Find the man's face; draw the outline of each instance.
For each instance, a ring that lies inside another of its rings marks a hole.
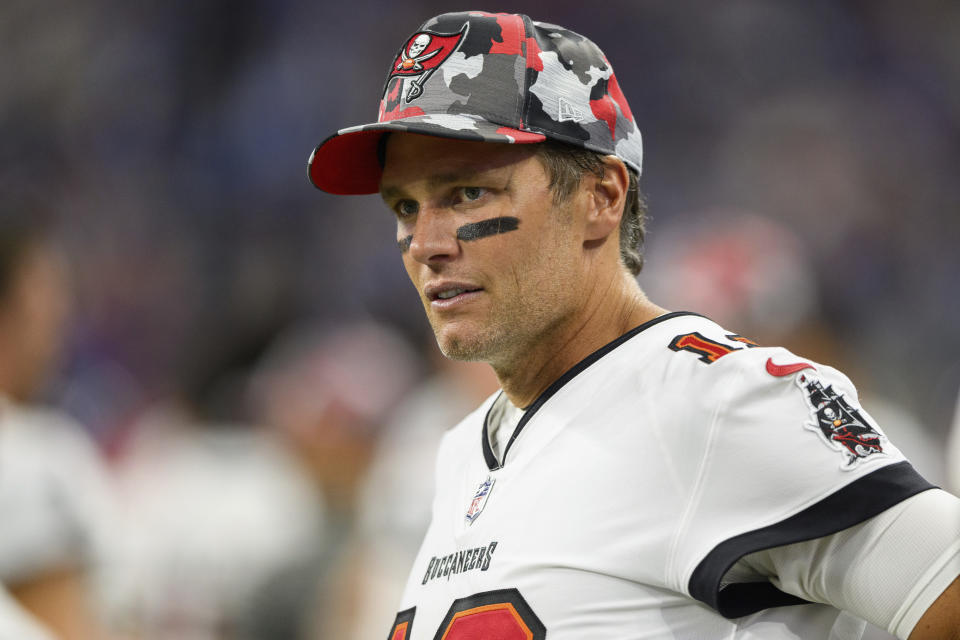
[[[584,299],[583,236],[576,223],[576,196],[563,205],[554,205],[547,174],[532,146],[463,141],[401,133],[391,135],[387,145],[381,191],[385,203],[396,213],[399,243],[408,275],[418,291],[441,350],[450,358],[506,363],[521,357],[533,346],[561,333]]]
[[[69,310],[69,296],[66,265],[59,252],[43,241],[27,248],[0,309],[0,334],[3,334],[4,356],[16,372],[15,387],[1,390],[20,401],[29,401],[41,386],[62,345],[65,324]]]

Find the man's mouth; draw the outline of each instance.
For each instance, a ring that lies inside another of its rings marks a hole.
[[[449,284],[429,285],[425,288],[425,293],[431,302],[439,302],[452,300],[461,296],[482,291],[482,287],[461,283],[447,283]]]
[[[437,296],[438,299],[444,300],[449,299],[462,294],[466,292],[477,291],[480,289],[468,289],[458,288],[440,292]]]

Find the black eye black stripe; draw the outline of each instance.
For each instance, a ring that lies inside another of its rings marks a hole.
[[[463,225],[457,229],[457,239],[465,241],[471,241],[498,234],[516,230],[519,226],[520,220],[515,217],[497,217]]]
[[[519,226],[520,220],[515,217],[506,216],[489,219],[463,225],[457,229],[457,239],[464,241],[471,241],[498,234],[516,230]],[[413,236],[409,235],[397,241],[398,247],[402,253],[408,252],[412,243]]]

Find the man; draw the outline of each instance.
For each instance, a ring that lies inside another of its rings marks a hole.
[[[433,17],[406,40],[390,67],[377,123],[342,130],[322,143],[311,156],[308,172],[315,186],[335,194],[379,193],[395,215],[402,259],[446,356],[491,363],[503,388],[446,435],[439,451],[432,519],[388,639],[432,638],[860,638],[870,622],[902,638],[960,638],[960,501],[923,480],[860,407],[852,384],[839,372],[775,348],[762,348],[696,314],[667,312],[646,299],[633,277],[641,267],[642,211],[636,188],[642,157],[641,141],[629,107],[601,50],[581,35],[518,15],[469,12]]]
[[[95,579],[100,576],[110,541],[111,494],[102,460],[80,427],[60,412],[34,404],[58,356],[66,328],[69,309],[68,272],[63,256],[35,209],[20,204],[15,208],[5,205],[0,214],[0,523],[0,638],[37,638],[49,636],[65,640],[83,640],[103,637]]]

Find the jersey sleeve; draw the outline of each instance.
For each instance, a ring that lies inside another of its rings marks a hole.
[[[694,414],[706,440],[697,476],[677,532],[674,563],[678,584],[689,594],[731,619],[768,608],[803,603],[805,599],[778,589],[770,580],[724,584],[724,576],[739,559],[758,551],[827,536],[859,524],[918,493],[933,488],[914,469],[859,403],[855,389],[847,377],[834,369],[798,357],[783,349],[755,348],[736,351],[705,367],[694,382],[697,389]]]
[[[936,599],[960,574],[960,499],[944,491],[936,489],[915,495],[870,519],[834,535],[757,552],[741,560],[736,568],[768,579],[780,589],[812,601],[829,603],[887,630],[902,640],[906,640],[922,616]]]

